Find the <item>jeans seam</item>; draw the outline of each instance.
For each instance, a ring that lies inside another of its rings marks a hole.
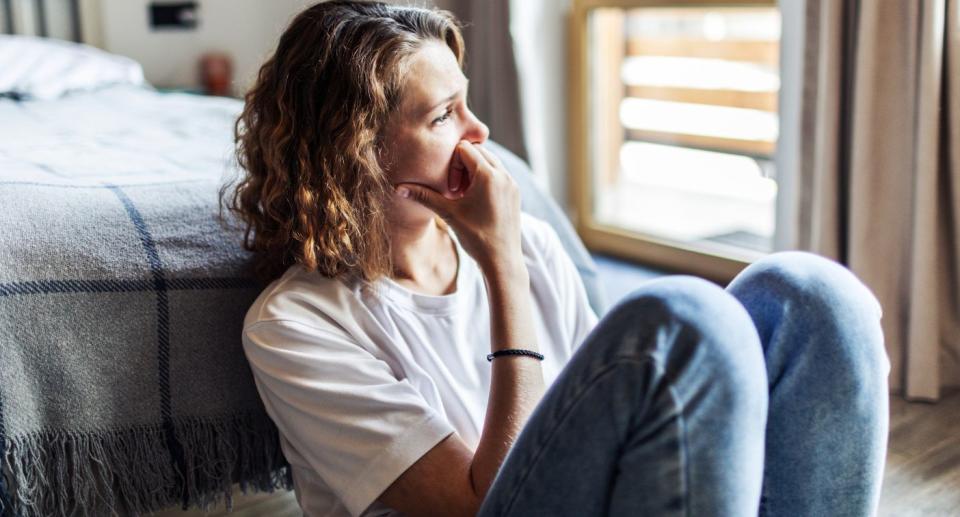
[[[678,413],[678,424],[680,428],[680,441],[682,453],[682,457],[680,461],[680,467],[683,471],[684,487],[683,494],[684,514],[690,517],[690,512],[691,506],[689,500],[691,486],[689,477],[690,473],[687,463],[689,456],[685,417],[685,406],[677,393],[672,383],[668,388],[670,394],[679,410]]]
[[[529,475],[532,468],[540,459],[543,451],[556,435],[558,429],[569,416],[575,406],[581,401],[583,396],[594,383],[618,366],[626,362],[645,363],[656,363],[655,359],[649,356],[643,357],[615,356],[615,360],[597,371],[585,382],[585,387],[571,397],[573,401],[564,410],[551,430],[529,463],[526,470],[520,477],[514,489],[515,491],[505,507],[504,512],[509,513],[519,495],[519,487],[522,487]]]
[[[683,513],[688,517],[692,514],[690,512],[691,506],[689,500],[691,483],[689,478],[690,470],[687,465],[689,456],[688,435],[686,431],[685,410],[685,405],[682,398],[677,392],[675,385],[675,379],[668,375],[660,363],[652,356],[648,356],[643,359],[649,360],[656,370],[658,375],[667,381],[667,390],[677,410],[677,417],[680,434],[680,439],[681,455],[680,466],[684,483],[683,498]],[[636,358],[627,358],[637,360]]]

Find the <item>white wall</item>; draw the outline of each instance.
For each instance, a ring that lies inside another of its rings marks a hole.
[[[199,56],[208,51],[223,51],[232,56],[234,68],[234,94],[240,94],[249,86],[263,60],[274,49],[279,36],[290,19],[305,6],[314,3],[308,0],[204,0],[199,3],[199,24],[194,30],[174,30],[152,31],[148,25],[148,0],[100,0],[100,42],[105,50],[133,58],[142,64],[148,81],[157,87],[193,87],[199,84],[197,65]]]
[[[194,87],[199,85],[197,66],[198,58],[207,51],[222,51],[232,55],[234,68],[233,94],[242,94],[252,82],[261,63],[274,49],[281,33],[291,19],[299,12],[318,0],[199,0],[199,25],[193,30],[174,30],[152,31],[148,25],[148,6],[151,0],[81,0],[93,7],[85,12],[96,11],[95,4],[99,3],[99,20],[93,20],[97,34],[90,34],[84,39],[111,52],[131,57],[142,64],[148,81],[157,87]],[[397,3],[410,3],[406,0],[388,0]],[[421,0],[418,5],[430,5],[425,1]]]

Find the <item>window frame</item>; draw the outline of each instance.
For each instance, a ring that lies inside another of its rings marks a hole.
[[[591,127],[589,76],[588,24],[590,11],[597,8],[650,8],[661,7],[674,8],[719,6],[736,7],[778,6],[777,0],[573,0],[569,18],[568,54],[569,58],[568,77],[568,157],[569,161],[568,200],[573,209],[573,221],[578,234],[590,250],[636,261],[669,271],[695,274],[720,283],[726,283],[753,261],[767,254],[759,252],[716,244],[715,250],[708,250],[678,242],[601,223],[594,218],[594,197],[590,155]],[[779,219],[775,225],[779,233],[781,225]],[[773,159],[779,165],[776,150]],[[782,191],[778,190],[778,206]],[[776,147],[783,136],[782,131]],[[783,38],[781,34],[781,56]]]

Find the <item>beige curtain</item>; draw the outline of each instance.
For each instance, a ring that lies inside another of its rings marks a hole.
[[[892,366],[890,387],[910,399],[937,400],[941,387],[960,384],[960,14],[957,0],[806,0],[804,78],[801,110],[797,245],[842,261],[872,288],[884,308],[883,327]]]

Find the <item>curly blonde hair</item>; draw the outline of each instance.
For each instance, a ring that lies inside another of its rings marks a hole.
[[[261,67],[254,86],[245,94],[245,106],[235,125],[236,157],[245,173],[238,183],[224,185],[220,191],[221,214],[225,204],[240,220],[244,229],[243,247],[254,253],[254,272],[260,281],[268,284],[296,262],[327,277],[350,277],[371,281],[393,272],[385,208],[392,190],[379,161],[379,133],[401,98],[408,58],[431,39],[445,43],[463,66],[464,43],[458,22],[450,12],[361,1],[328,1],[313,5],[295,17],[280,38],[276,51]]]

